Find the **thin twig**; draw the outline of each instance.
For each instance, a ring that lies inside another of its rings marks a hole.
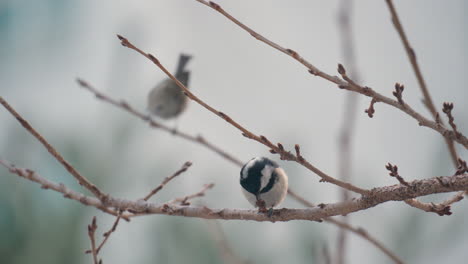
[[[106,232],[103,234],[104,238],[102,242],[100,244],[95,251],[96,251],[96,254],[99,254],[100,251],[112,233],[115,232],[115,231],[122,216],[122,212],[120,212],[113,224],[110,230]],[[91,249],[92,250],[88,250],[85,252],[86,254],[93,253],[93,250]]]
[[[231,247],[228,242],[225,234],[220,224],[217,220],[207,220],[206,222],[208,226],[209,230],[212,235],[221,254],[220,254],[223,260],[223,263],[232,264],[245,264],[250,263],[242,259],[235,253]]]
[[[437,203],[425,203],[418,200],[414,198],[405,200],[405,203],[413,207],[423,210],[423,211],[435,213],[441,216],[448,215],[452,215],[451,208],[451,204],[462,200],[465,193],[464,191],[459,192],[451,198],[441,203],[435,204]],[[401,184],[406,186],[410,186],[410,184],[404,180],[404,178],[399,175],[397,166],[389,163],[386,165],[386,169],[390,172],[389,175],[396,178]]]
[[[91,251],[93,259],[93,263],[95,264],[99,264],[100,262],[99,260],[98,262],[97,254],[95,238],[95,232],[97,228],[96,219],[96,217],[94,216],[90,225],[88,225],[88,235],[90,239],[91,245]]]
[[[190,203],[188,201],[194,198],[201,197],[205,196],[206,192],[214,187],[214,183],[209,183],[211,184],[205,184],[202,189],[198,192],[183,197],[177,198],[174,199],[168,202],[168,204],[176,204],[178,203],[182,205],[190,205]]]
[[[92,199],[80,193],[74,191],[65,186],[63,183],[55,183],[48,180],[44,178],[34,171],[29,169],[19,168],[16,167],[8,161],[0,159],[0,165],[1,165],[8,169],[10,173],[15,174],[21,177],[34,182],[40,184],[42,189],[50,189],[63,194],[64,197],[70,199],[78,201],[83,204],[87,206],[92,206],[106,213],[116,216],[120,215],[118,212],[112,209],[107,207],[100,203],[95,203]],[[130,218],[127,216],[122,216],[126,221],[130,221]]]
[[[25,120],[13,107],[9,105],[7,101],[0,96],[0,102],[17,120],[24,128],[38,140],[57,161],[77,180],[79,184],[83,186],[96,196],[99,199],[105,201],[107,195],[102,192],[99,188],[89,181],[82,175],[67,161],[63,157],[50,143]]]
[[[452,127],[453,131],[457,137],[460,134],[454,121],[454,118],[452,114],[452,111],[454,107],[453,103],[444,102],[443,105],[443,110],[442,110],[447,116],[449,120],[449,125]],[[458,166],[458,163],[457,164]]]
[[[366,86],[361,86],[350,80],[343,80],[336,76],[330,75],[320,70],[302,57],[294,50],[285,48],[259,34],[236,19],[228,13],[217,4],[211,1],[209,2],[202,0],[195,0],[211,8],[212,8],[227,18],[246,31],[256,39],[285,54],[291,57],[306,67],[311,74],[315,75],[334,83],[340,88],[359,93],[369,97],[374,98],[376,102],[381,102],[392,106],[404,112],[418,121],[418,124],[432,129],[438,132],[446,138],[452,139],[463,146],[468,150],[468,138],[462,135],[456,139],[453,133],[442,125],[426,118],[417,112],[407,104],[402,105],[397,101],[383,95]]]
[[[145,114],[137,110],[124,100],[116,100],[101,92],[96,89],[87,82],[81,79],[77,79],[78,84],[82,87],[94,94],[97,98],[101,100],[117,107],[131,114],[148,123],[152,128],[156,128],[166,132],[172,135],[177,136],[184,139],[194,143],[197,143],[211,150],[233,163],[241,167],[243,164],[240,160],[234,157],[220,148],[211,143],[202,136],[201,135],[195,136],[190,135],[187,133],[176,130],[156,121],[152,119],[150,115]]]
[[[192,163],[188,161],[186,162],[185,162],[181,168],[172,175],[165,178],[161,184],[154,189],[147,195],[143,198],[144,201],[148,201],[148,200],[165,186],[168,182],[172,180],[179,175],[186,171],[192,164]]]
[[[217,110],[212,107],[193,94],[193,93],[178,80],[160,63],[158,59],[151,54],[142,51],[131,43],[125,38],[119,35],[117,35],[122,45],[131,49],[139,53],[148,59],[156,65],[178,85],[183,91],[185,95],[205,108],[241,131],[243,136],[258,142],[270,148],[272,153],[278,153],[281,159],[286,160],[294,161],[302,165],[318,175],[323,181],[328,182],[357,193],[364,195],[368,193],[368,190],[357,187],[349,183],[338,180],[326,174],[304,159],[300,159],[296,156],[283,148],[281,144],[275,145],[264,136],[254,134],[235,121],[230,117],[224,113]]]
[[[439,121],[443,126],[443,122],[438,118],[439,114],[436,108],[428,89],[424,78],[423,77],[421,70],[417,61],[416,54],[414,50],[411,46],[401,23],[399,17],[393,4],[393,0],[386,0],[389,9],[391,14],[393,24],[397,31],[399,35],[407,54],[409,60],[412,66],[413,70],[415,74],[424,98],[424,103],[430,112],[434,120]],[[449,149],[450,155],[455,166],[457,166],[457,160],[458,156],[454,144],[453,139],[446,137],[444,137],[447,145]],[[465,145],[466,149],[468,147]]]
[[[369,236],[367,231],[365,229],[358,227],[357,228],[350,225],[344,222],[341,222],[336,220],[332,218],[326,218],[328,219],[324,219],[324,221],[330,222],[345,229],[350,231],[362,237],[370,242],[376,247],[389,257],[396,263],[398,264],[402,264],[404,263],[397,255],[392,252],[382,244],[382,243],[371,236]]]
[[[339,227],[344,230],[351,232],[359,236],[368,241],[376,247],[393,260],[396,264],[402,264],[403,262],[396,254],[392,252],[387,248],[379,241],[373,237],[369,235],[367,231],[360,227],[354,227],[347,223],[343,221],[337,220],[331,217],[322,219],[325,222],[331,223]],[[301,203],[307,207],[315,207],[315,205],[296,193],[288,189],[288,194],[296,200]]]

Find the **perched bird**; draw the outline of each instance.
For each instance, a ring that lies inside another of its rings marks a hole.
[[[150,113],[164,119],[170,119],[179,116],[186,108],[188,101],[187,97],[179,86],[171,79],[167,78],[152,89],[148,95],[147,104],[147,108]],[[190,72],[185,69],[186,66],[192,56],[184,54],[180,54],[175,76],[181,83],[188,87]]]
[[[242,187],[243,192],[248,201],[253,205],[261,209],[272,208],[280,204],[284,199],[287,193],[288,187],[288,177],[284,171],[276,162],[264,157],[256,157],[247,162],[242,168],[240,172],[240,184]]]

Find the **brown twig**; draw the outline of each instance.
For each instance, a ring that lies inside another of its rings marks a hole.
[[[231,247],[228,242],[225,234],[220,224],[217,220],[208,220],[206,222],[208,226],[209,230],[212,235],[221,254],[220,254],[223,260],[223,263],[230,264],[245,264],[250,263],[242,259],[235,253]]]
[[[373,116],[375,112],[374,103],[375,105],[376,101],[374,98],[372,98],[369,106],[368,109],[365,109],[365,113],[367,113],[369,117],[369,118],[373,118]]]
[[[88,235],[90,239],[91,245],[91,251],[93,259],[93,263],[96,264],[100,264],[101,262],[101,260],[98,261],[98,257],[97,256],[98,254],[96,248],[95,236],[95,232],[97,228],[96,219],[96,217],[94,216],[90,225],[88,225]]]
[[[270,148],[274,153],[278,153],[281,159],[286,160],[294,161],[302,165],[318,175],[322,180],[321,181],[329,182],[338,186],[363,195],[368,193],[368,190],[357,187],[349,183],[338,180],[326,174],[304,159],[300,159],[288,151],[284,150],[281,144],[277,146],[263,136],[254,134],[235,121],[226,114],[215,109],[196,96],[178,80],[160,63],[158,59],[151,54],[142,51],[131,43],[125,38],[119,35],[117,35],[122,45],[131,49],[139,53],[148,59],[160,68],[167,75],[184,91],[185,95],[205,108],[230,124],[242,132],[242,135],[248,138],[258,142]]]
[[[25,120],[13,107],[9,105],[7,101],[0,96],[0,102],[17,120],[24,128],[38,140],[57,161],[76,179],[81,186],[83,186],[96,196],[99,200],[105,201],[107,195],[103,193],[100,189],[89,181],[82,175],[67,161],[63,157],[50,143]]]
[[[457,127],[455,123],[454,122],[454,118],[452,114],[452,111],[454,107],[453,103],[444,102],[443,105],[443,111],[447,116],[449,120],[449,125],[452,127],[453,131],[457,137],[461,134],[457,129]]]
[[[396,264],[403,264],[403,262],[397,255],[392,252],[387,248],[379,241],[373,237],[369,235],[367,231],[360,227],[354,227],[347,223],[343,221],[338,220],[331,217],[322,219],[324,221],[333,224],[343,229],[353,233],[359,236],[368,241],[376,247],[393,260]],[[288,194],[293,198],[299,202],[307,207],[315,207],[315,205],[296,193],[288,189]]]
[[[323,221],[327,221],[332,223],[342,228],[350,231],[353,233],[358,235],[372,243],[372,244],[393,260],[394,262],[398,264],[402,264],[404,263],[397,255],[392,252],[382,244],[382,243],[371,236],[369,236],[368,232],[364,229],[360,227],[354,227],[344,222],[338,221],[333,218],[328,218]]]
[[[96,254],[99,254],[100,251],[104,245],[107,241],[111,234],[115,231],[122,216],[122,212],[119,212],[119,213],[110,230],[109,230],[103,234],[104,238],[102,242],[100,244],[95,251]],[[92,249],[90,250],[88,250],[84,253],[88,254],[92,253],[94,254]]]
[[[184,139],[194,143],[197,143],[213,151],[224,158],[237,165],[242,166],[243,164],[240,160],[234,157],[220,148],[211,143],[202,136],[201,135],[195,136],[190,135],[187,133],[176,130],[154,120],[150,116],[143,113],[137,110],[128,103],[123,100],[118,101],[99,91],[92,86],[87,82],[81,79],[77,79],[78,84],[82,87],[94,94],[97,98],[101,100],[117,107],[124,110],[129,113],[148,123],[152,128],[156,128],[166,132],[172,135],[177,136]]]
[[[386,169],[390,172],[389,175],[393,177],[397,178],[397,179],[402,185],[409,186],[409,183],[404,180],[399,174],[398,171],[398,167],[395,165],[391,165],[393,164],[389,163],[386,165]]]
[[[457,194],[451,198],[441,203],[435,204],[437,203],[425,203],[418,200],[414,198],[405,200],[405,203],[413,207],[423,210],[423,211],[435,213],[441,216],[446,215],[452,215],[451,208],[451,204],[462,200],[465,193],[464,191],[457,193]],[[386,165],[386,169],[390,172],[390,176],[397,178],[401,184],[406,186],[410,186],[408,182],[407,182],[399,175],[397,166],[389,163]]]
[[[176,204],[178,203],[182,205],[187,206],[191,204],[188,201],[194,198],[201,197],[205,196],[206,192],[214,187],[214,183],[209,183],[211,184],[205,184],[202,189],[198,192],[183,197],[177,198],[174,199],[168,202],[168,204]]]
[[[186,162],[185,162],[181,168],[172,175],[165,178],[161,184],[154,189],[147,195],[142,199],[145,201],[147,201],[154,195],[159,191],[169,182],[179,175],[186,171],[192,164],[192,163],[188,161]]]
[[[386,0],[386,2],[390,11],[391,15],[392,22],[398,33],[405,49],[409,60],[415,74],[424,98],[424,103],[430,112],[436,122],[441,124],[443,127],[443,122],[439,118],[439,114],[432,99],[422,74],[421,70],[417,61],[416,54],[414,50],[411,46],[401,23],[399,17],[393,4],[393,0]],[[458,156],[454,145],[453,138],[448,137],[443,134],[445,138],[446,143],[449,149],[450,155],[455,166],[457,166],[457,162]],[[465,144],[465,148],[468,148]]]
[[[381,102],[392,106],[404,112],[413,118],[418,121],[419,125],[430,128],[438,132],[446,138],[454,140],[468,149],[468,138],[463,135],[457,139],[446,127],[428,119],[421,115],[408,105],[403,106],[397,101],[378,93],[369,87],[361,86],[351,80],[343,80],[336,76],[330,75],[320,70],[302,57],[294,50],[285,48],[259,34],[236,19],[228,13],[217,4],[211,1],[209,2],[202,0],[195,0],[211,8],[212,8],[227,18],[246,31],[256,39],[285,54],[291,57],[306,67],[310,73],[336,84],[340,88],[359,93],[369,97],[374,98],[376,102]]]
[[[63,183],[55,183],[48,180],[44,178],[34,171],[29,169],[15,167],[13,164],[4,160],[0,159],[0,165],[1,165],[8,169],[10,173],[15,174],[21,177],[26,179],[37,183],[41,185],[41,188],[46,190],[49,189],[63,194],[64,197],[70,199],[75,200],[87,206],[92,206],[104,212],[115,216],[119,216],[118,212],[112,209],[105,206],[101,203],[95,203],[94,200],[80,193],[74,191],[65,186]],[[130,221],[130,218],[127,216],[122,216],[126,221]]]

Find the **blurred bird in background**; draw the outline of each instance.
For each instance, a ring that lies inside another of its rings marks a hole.
[[[150,113],[163,119],[169,119],[177,117],[185,110],[188,102],[188,99],[181,89],[171,78],[167,78],[153,88],[148,95],[147,108]],[[180,54],[175,76],[178,80],[188,88],[188,84],[190,75],[190,71],[185,70],[187,64],[192,57],[191,55],[184,54]]]

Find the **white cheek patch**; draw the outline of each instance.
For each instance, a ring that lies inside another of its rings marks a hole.
[[[261,179],[260,190],[264,189],[268,184],[272,176],[272,174],[275,168],[267,164],[261,172],[262,175]]]

